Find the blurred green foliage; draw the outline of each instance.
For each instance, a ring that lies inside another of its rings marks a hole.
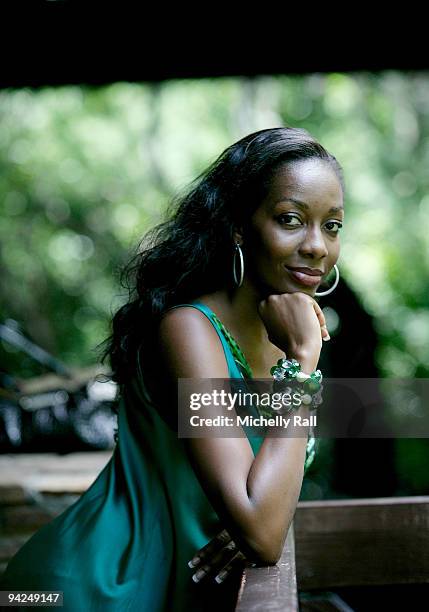
[[[36,342],[71,366],[87,366],[98,359],[93,348],[108,335],[111,316],[127,295],[119,286],[118,271],[145,230],[160,221],[170,197],[195,177],[230,144],[251,131],[287,124],[308,129],[343,165],[346,183],[345,219],[339,268],[368,312],[374,316],[379,339],[377,362],[381,376],[429,377],[429,96],[429,74],[388,71],[383,73],[323,74],[167,81],[161,84],[118,83],[100,88],[78,87],[8,90],[0,92],[0,285],[1,291],[0,320],[16,319]],[[1,356],[15,373],[25,376],[35,373],[33,366],[3,343]]]
[[[380,337],[378,364],[384,375],[427,376],[429,365],[429,233],[429,174],[429,76],[390,72],[377,75],[367,73],[268,77],[166,82],[158,85],[120,83],[101,88],[62,87],[53,89],[4,91],[0,94],[0,206],[2,318],[17,318],[38,342],[70,364],[86,364],[95,360],[91,349],[107,334],[110,315],[121,302],[116,274],[128,251],[148,227],[159,221],[170,196],[193,178],[229,144],[250,131],[284,124],[304,127],[314,134],[343,163],[346,179],[346,213],[342,239],[341,270],[375,320]]]

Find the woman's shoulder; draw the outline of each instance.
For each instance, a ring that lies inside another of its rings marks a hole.
[[[190,303],[174,305],[173,306],[164,311],[160,318],[157,337],[160,337],[165,334],[170,335],[180,334],[183,330],[183,326],[197,328],[202,328],[207,327],[208,330],[210,324],[202,309]]]
[[[196,305],[184,304],[167,310],[162,316],[156,336],[156,341],[158,352],[162,356],[175,362],[179,358],[191,367],[201,370],[202,362],[210,358],[211,366],[216,363],[218,368],[225,370],[225,375],[228,375],[223,348],[214,324],[208,316],[209,312],[204,307],[200,308]]]
[[[160,412],[170,424],[171,416],[171,407],[177,403],[178,379],[183,378],[229,378],[228,364],[221,344],[215,329],[208,319],[201,310],[183,305],[166,310],[162,316],[156,329],[152,330],[152,336],[150,348],[146,345],[142,345],[139,350],[138,360],[139,364],[138,373],[138,378],[141,382],[150,401]],[[173,409],[172,414],[177,420],[177,413]]]

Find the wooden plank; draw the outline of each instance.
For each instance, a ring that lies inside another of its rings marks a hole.
[[[32,531],[31,533],[25,533],[17,535],[0,537],[0,562],[8,562],[13,555],[18,551],[32,535]]]
[[[236,608],[236,612],[295,612],[299,610],[298,605],[297,586],[295,568],[295,554],[293,528],[293,523],[289,530],[281,558],[275,566],[253,567],[248,567],[244,569]]]
[[[12,484],[8,485],[7,484],[3,485],[0,485],[0,506],[7,505],[15,505],[27,503],[33,503],[34,500],[31,491],[28,490],[20,485],[16,484]]]
[[[297,581],[300,590],[322,589],[345,586],[429,583],[429,496],[299,502],[294,517]]]
[[[38,529],[53,519],[54,515],[49,510],[38,505],[29,505],[7,506],[0,509],[0,533],[3,535],[13,534],[25,531],[34,533]]]
[[[6,454],[0,455],[0,504],[7,503],[7,499],[11,496],[10,490],[14,487],[18,487],[32,491],[41,492],[66,492],[83,493],[91,485],[110,459],[114,449],[106,451],[78,452],[63,455],[52,453],[36,453]]]

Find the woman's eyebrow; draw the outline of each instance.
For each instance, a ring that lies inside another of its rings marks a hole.
[[[277,204],[283,202],[290,201],[294,203],[298,206],[305,209],[309,209],[310,208],[308,204],[294,198],[283,198],[283,199],[276,201],[275,204]],[[342,207],[331,207],[328,212],[333,213],[342,211],[345,209]]]

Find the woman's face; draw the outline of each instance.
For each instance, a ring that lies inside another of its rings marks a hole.
[[[326,276],[339,258],[340,246],[339,234],[344,214],[343,207],[343,195],[341,185],[335,172],[327,162],[317,159],[303,159],[281,166],[273,178],[268,194],[251,217],[249,232],[244,235],[245,263],[246,276],[254,283],[262,294],[304,292],[313,296],[322,281],[322,277]],[[298,268],[307,268],[313,275],[308,274]]]

